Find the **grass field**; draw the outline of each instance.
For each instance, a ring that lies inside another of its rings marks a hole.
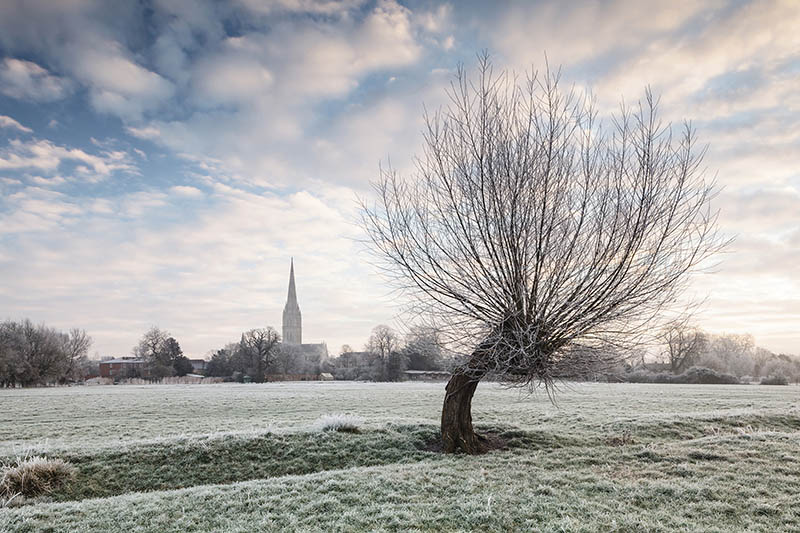
[[[493,384],[480,385],[472,410],[478,426],[500,433],[509,443],[508,449],[478,457],[446,456],[429,450],[436,437],[444,384],[278,383],[262,385],[134,386],[0,390],[0,457],[7,461],[16,454],[32,452],[65,459],[77,467],[76,479],[51,495],[19,507],[0,509],[0,531],[409,531],[675,531],[800,531],[800,391],[797,387],[574,384],[563,388],[554,406],[544,395],[529,397]],[[364,419],[359,433],[319,432],[314,421],[328,413],[350,413]]]

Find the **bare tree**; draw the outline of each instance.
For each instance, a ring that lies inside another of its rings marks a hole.
[[[674,324],[666,327],[663,331],[662,336],[666,349],[665,354],[669,362],[672,373],[677,375],[694,365],[707,348],[708,344],[708,337],[704,332],[696,328],[680,324]]]
[[[54,383],[63,383],[82,377],[87,360],[87,353],[92,341],[85,331],[73,328],[68,334],[42,324],[36,325],[26,319],[20,322],[7,321],[0,323],[0,386],[29,386]]]
[[[400,339],[397,333],[391,328],[385,325],[379,325],[372,329],[371,335],[365,347],[366,351],[375,354],[385,361],[391,353],[398,350],[400,346]]]
[[[401,379],[403,370],[406,368],[405,360],[405,356],[399,352],[400,348],[400,337],[393,329],[385,325],[378,325],[373,329],[368,342],[365,347],[366,351],[372,354],[377,358],[378,368],[378,373],[372,377],[381,381],[397,381]]]
[[[449,91],[450,105],[425,118],[424,154],[417,162],[417,180],[403,180],[391,169],[382,169],[375,204],[362,203],[363,222],[382,268],[413,298],[414,310],[433,321],[453,348],[466,356],[447,385],[441,420],[444,451],[478,453],[485,449],[485,440],[473,431],[470,405],[479,380],[491,374],[513,385],[551,388],[556,380],[596,370],[598,366],[617,362],[615,356],[659,327],[662,312],[676,303],[690,273],[724,244],[715,232],[716,215],[708,208],[714,189],[700,168],[703,152],[695,150],[695,135],[688,123],[677,136],[657,119],[657,102],[650,92],[634,111],[622,106],[608,130],[602,130],[590,100],[559,89],[559,74],[550,72],[540,77],[534,72],[523,81],[507,73],[494,74],[488,55],[481,58],[478,76],[471,81],[461,67]]]
[[[65,358],[65,369],[62,381],[78,378],[82,367],[86,364],[88,353],[92,343],[92,339],[84,330],[77,328],[72,328],[69,333],[62,336],[63,340],[62,348]]]
[[[254,329],[243,333],[239,344],[239,348],[248,363],[247,367],[254,381],[259,382],[264,382],[266,378],[266,374],[268,367],[272,364],[275,354],[275,349],[280,340],[278,333],[271,327]]]
[[[169,332],[162,330],[156,326],[152,326],[141,338],[137,346],[133,348],[132,353],[133,355],[146,361],[152,377],[160,378],[174,375],[173,363],[170,352],[166,348],[168,340],[172,338]]]

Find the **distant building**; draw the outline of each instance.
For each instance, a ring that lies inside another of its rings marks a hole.
[[[132,357],[123,357],[99,362],[100,376],[108,378],[139,377],[149,377],[149,369],[145,360]]]
[[[287,301],[283,310],[282,325],[282,336],[284,344],[302,345],[302,318],[300,309],[297,300],[294,271],[293,266],[293,257],[290,264],[290,274]]]
[[[302,343],[302,317],[297,298],[296,290],[295,277],[292,258],[290,265],[290,273],[287,300],[283,310],[282,325],[282,344],[287,345],[296,346],[304,356],[314,358],[319,355],[320,361],[326,360],[329,355],[326,343]]]
[[[190,359],[192,366],[192,372],[202,374],[205,370],[207,363],[207,361],[203,359]]]

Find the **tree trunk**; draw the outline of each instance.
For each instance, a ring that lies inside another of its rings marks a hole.
[[[472,424],[471,409],[471,402],[480,378],[476,378],[464,375],[457,374],[452,376],[446,387],[446,393],[442,410],[441,429],[444,453],[454,453],[460,451],[469,454],[479,454],[485,452],[484,438],[474,432]]]

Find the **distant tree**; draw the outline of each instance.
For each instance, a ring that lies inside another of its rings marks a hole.
[[[762,371],[765,364],[770,360],[776,357],[776,354],[766,349],[760,347],[756,347],[753,357],[754,364],[753,373],[754,376],[762,376]]]
[[[227,377],[232,376],[234,369],[232,365],[232,355],[235,345],[231,348],[230,344],[228,347],[220,349],[214,352],[210,360],[206,366],[206,376],[223,377]]]
[[[391,328],[385,325],[377,325],[372,331],[369,339],[365,347],[366,351],[370,352],[377,355],[382,359],[386,359],[391,352],[399,349],[400,345],[400,339],[397,333]]]
[[[9,321],[0,323],[0,384],[4,387],[12,387],[22,383],[26,380],[26,376],[30,371],[30,364],[25,359],[24,343],[25,343],[21,324]]]
[[[134,355],[146,361],[150,370],[150,375],[155,378],[167,377],[176,375],[176,361],[183,356],[180,346],[176,339],[167,332],[159,328],[154,326],[147,331],[140,340],[138,345],[133,350]]]
[[[699,357],[698,365],[714,369],[720,372],[732,374],[738,377],[746,375],[752,375],[755,368],[755,359],[756,348],[752,335],[732,334],[711,335],[706,351]]]
[[[69,381],[80,379],[84,375],[82,371],[87,360],[87,353],[92,341],[85,331],[75,328],[66,334],[43,324],[37,326],[27,319],[20,322],[7,321],[0,323],[0,386],[31,386],[45,384],[65,383]]]
[[[662,335],[662,339],[665,345],[665,354],[671,370],[673,374],[677,375],[683,372],[696,363],[697,359],[707,350],[708,339],[705,333],[698,329],[682,324],[671,324],[664,329]]]
[[[391,351],[387,358],[384,367],[385,371],[384,380],[394,382],[403,380],[404,372],[408,367],[408,359],[404,351]]]
[[[464,361],[447,384],[442,412],[443,450],[481,453],[486,443],[472,429],[471,404],[478,382],[486,376],[501,378],[511,385],[552,388],[556,380],[617,364],[615,348],[639,344],[663,322],[664,311],[675,305],[692,272],[723,245],[715,230],[716,217],[708,208],[715,189],[704,177],[693,130],[687,125],[678,137],[657,118],[657,100],[649,92],[634,113],[624,106],[609,129],[601,129],[591,99],[560,90],[558,73],[533,74],[523,82],[508,73],[495,73],[488,56],[483,56],[477,78],[471,80],[461,68],[449,92],[450,105],[426,119],[424,156],[418,160],[416,181],[404,180],[389,168],[381,172],[375,205],[363,204],[363,223],[383,268],[411,298],[418,313],[437,322],[453,350],[464,354]]]
[[[265,382],[267,369],[271,365],[275,350],[280,340],[278,333],[271,327],[259,329],[253,329],[247,332],[243,333],[239,345],[240,356],[241,360],[245,362],[247,374],[256,382]]]
[[[171,363],[174,375],[180,376],[184,376],[192,371],[193,369],[191,362],[183,353],[178,341],[172,337],[168,337],[164,342],[162,349],[163,353],[162,359],[164,363]]]
[[[774,378],[776,377],[785,378],[787,382],[800,382],[800,361],[796,360],[789,356],[784,354],[776,355],[765,362],[762,368],[761,376],[765,378]]]
[[[385,381],[390,380],[389,371],[389,363],[390,355],[400,350],[400,339],[398,334],[391,328],[385,325],[378,325],[373,329],[370,337],[365,347],[366,351],[376,356],[380,363],[380,371],[377,379]],[[402,366],[399,361],[395,361],[394,366]]]
[[[177,357],[173,363],[173,368],[177,376],[184,376],[189,373],[193,372],[193,367],[191,361],[185,355],[181,355]]]
[[[71,380],[76,380],[82,378],[82,371],[88,359],[88,352],[92,344],[92,340],[83,329],[73,328],[69,333],[61,335],[62,341],[62,348],[64,356],[64,369],[61,381],[64,382]]]
[[[290,374],[299,373],[300,369],[300,361],[302,357],[300,349],[297,345],[287,344],[281,344],[275,351],[274,357],[271,362],[270,371],[276,374]]]
[[[442,351],[442,342],[438,331],[433,328],[416,326],[406,336],[405,347],[402,351],[406,358],[409,369],[416,370],[442,370],[444,367]]]

